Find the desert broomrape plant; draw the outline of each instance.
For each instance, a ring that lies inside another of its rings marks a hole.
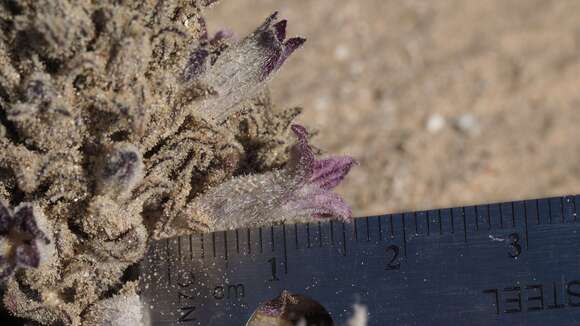
[[[306,40],[286,35],[287,22],[273,14],[250,35],[234,43],[223,30],[209,37],[202,14],[204,7],[216,1],[113,1],[85,2],[67,0],[0,0],[0,279],[3,308],[13,315],[47,325],[125,325],[145,322],[136,282],[129,273],[143,257],[149,241],[192,232],[208,232],[239,227],[327,218],[350,219],[350,208],[332,189],[341,181],[355,162],[350,156],[316,159],[305,128],[293,122],[300,109],[274,110],[264,84]]]

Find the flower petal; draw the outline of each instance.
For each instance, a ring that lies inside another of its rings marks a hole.
[[[283,52],[278,61],[278,63],[276,69],[278,69],[294,51],[301,47],[306,41],[306,38],[296,37],[295,38],[291,38],[287,40],[284,44],[284,48]]]
[[[349,220],[352,216],[352,211],[346,202],[337,194],[326,190],[313,193],[308,193],[301,199],[290,202],[287,208],[295,211],[295,215],[308,215],[314,218],[336,217],[342,220]]]
[[[322,160],[318,160],[314,162],[314,171],[309,181],[310,184],[314,184],[323,189],[331,189],[337,186],[344,178],[351,168],[356,162],[352,157],[346,156],[342,156],[340,157],[335,157]]]
[[[282,20],[273,25],[273,28],[278,41],[282,42],[285,40],[286,36],[286,32],[287,20]]]
[[[35,218],[33,206],[27,203],[23,203],[16,207],[13,215],[13,219],[15,224],[14,226],[19,228],[18,231],[31,239],[40,239],[46,243],[50,242],[48,238],[43,231],[39,228]]]
[[[292,146],[289,160],[287,164],[287,169],[291,171],[295,175],[300,178],[302,182],[306,182],[312,175],[315,162],[315,156],[308,142],[308,134],[305,127],[295,124],[290,127],[298,138],[298,142]]]
[[[40,257],[38,249],[34,244],[31,245],[23,244],[19,245],[16,249],[15,256],[16,267],[22,266],[25,267],[38,267],[40,262]]]

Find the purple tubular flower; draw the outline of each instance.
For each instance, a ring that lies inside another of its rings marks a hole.
[[[255,95],[265,81],[277,71],[292,53],[304,44],[306,40],[300,37],[286,38],[287,20],[277,21],[277,11],[270,16],[250,35],[223,51],[218,51],[217,58],[212,57],[213,52],[203,52],[202,48],[194,51],[185,67],[183,75],[186,82],[191,81],[205,85],[212,89],[212,95],[203,101],[198,109],[201,114],[211,120],[222,121],[234,111],[239,103]],[[223,35],[215,35],[219,40]]]
[[[305,128],[299,125],[292,125],[292,129],[298,139],[297,143],[291,148],[290,159],[283,169],[262,174],[237,177],[210,190],[195,199],[190,205],[173,223],[178,229],[185,224],[187,228],[214,231],[284,222],[310,221],[314,219],[333,217],[346,221],[350,220],[352,213],[350,208],[339,195],[331,191],[345,176],[356,162],[351,157],[345,156],[317,160],[308,142],[308,135]]]
[[[313,152],[308,142],[306,129],[302,126],[298,125],[292,125],[291,128],[298,138],[298,143],[292,148],[291,169],[302,175],[300,183],[303,187],[296,194],[294,200],[287,203],[288,208],[300,211],[308,212],[314,217],[318,218],[332,216],[338,217],[344,220],[350,219],[352,215],[351,209],[343,200],[340,196],[330,191],[340,183],[356,162],[352,157],[345,156],[333,157],[322,160],[316,160]]]
[[[32,204],[24,203],[15,208],[13,212],[7,207],[0,203],[0,280],[1,281],[10,276],[17,268],[24,267],[39,267],[41,260],[41,255],[40,246],[49,244],[50,240],[37,223]]]

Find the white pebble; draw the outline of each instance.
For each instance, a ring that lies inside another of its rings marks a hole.
[[[475,116],[471,114],[463,114],[455,121],[455,125],[459,131],[466,133],[466,134],[475,135],[479,134],[480,130],[479,123]]]
[[[349,48],[344,45],[340,45],[336,47],[334,53],[335,58],[340,61],[343,61],[349,58],[350,54],[350,52]]]
[[[442,115],[438,114],[432,114],[428,119],[426,123],[426,130],[432,133],[435,133],[439,131],[445,126],[446,122],[445,118]]]

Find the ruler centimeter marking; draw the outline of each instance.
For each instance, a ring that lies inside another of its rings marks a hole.
[[[525,239],[525,248],[528,249],[529,247],[529,240],[528,221],[528,212],[526,204],[525,205],[525,201],[523,205],[524,209],[524,215]]]
[[[404,258],[407,258],[407,240],[406,229],[405,218],[405,214],[400,214],[401,218],[402,225],[402,229],[403,239],[402,238],[403,244],[403,254]]]
[[[481,324],[510,320],[514,325],[535,324],[528,319],[521,324],[509,314],[522,310],[521,305],[532,305],[541,300],[541,308],[549,298],[557,301],[554,305],[580,307],[580,270],[568,268],[573,275],[563,275],[567,261],[550,261],[557,271],[534,270],[544,262],[537,257],[525,258],[533,254],[552,255],[575,246],[571,238],[578,232],[579,262],[580,254],[580,224],[576,224],[580,196],[560,197],[405,213],[390,214],[356,219],[350,224],[333,221],[311,224],[280,225],[255,229],[246,229],[246,237],[241,237],[240,230],[195,235],[155,243],[143,265],[142,287],[144,296],[151,307],[154,325],[186,324],[201,325],[223,308],[229,312],[208,325],[228,325],[237,314],[252,312],[256,304],[249,310],[248,303],[242,302],[260,295],[272,299],[272,289],[288,289],[304,286],[307,295],[313,279],[301,279],[302,284],[292,277],[310,264],[318,266],[316,270],[310,271],[312,275],[332,274],[333,269],[349,268],[345,260],[342,266],[333,266],[333,260],[353,258],[360,263],[360,276],[353,275],[337,282],[354,284],[361,281],[363,287],[373,287],[373,282],[384,282],[401,276],[416,283],[417,270],[428,279],[430,270],[413,269],[412,265],[420,266],[426,252],[436,256],[442,263],[452,255],[437,250],[448,247],[467,255],[488,254],[492,251],[510,249],[498,268],[491,259],[479,276],[498,283],[497,287],[473,292],[488,295],[496,301],[491,310],[496,319],[483,320]],[[505,271],[506,266],[518,271],[513,275],[556,278],[541,284],[511,285],[513,278],[494,279],[492,275],[500,270]],[[401,319],[411,325],[429,323],[438,326],[438,319],[426,320],[418,314],[410,314],[404,306],[414,302],[401,302]],[[382,244],[386,244],[387,256],[380,260],[381,269],[395,272],[387,275],[376,274],[376,263],[372,261],[378,252],[386,253]],[[343,306],[340,314],[330,303],[329,310],[340,322],[345,320],[348,306]],[[365,297],[366,288],[356,295],[372,308],[376,302]],[[451,268],[447,285],[453,288],[453,281],[461,281]],[[182,280],[189,273],[206,285]],[[371,319],[369,325],[379,325],[390,320]],[[198,295],[185,294],[183,284]],[[207,287],[221,278],[223,285]],[[551,315],[541,322],[560,320]],[[527,297],[520,299],[518,310],[517,298],[525,292]],[[245,278],[244,282],[233,284],[238,277]],[[560,241],[556,237],[565,232],[566,238]],[[235,249],[227,249],[235,238]],[[336,251],[319,251],[334,246]],[[391,285],[401,291],[399,282]],[[457,317],[447,320],[441,319],[441,325]],[[574,318],[580,319],[580,308]],[[380,313],[374,312],[375,318],[381,318]],[[296,246],[288,246],[288,241],[294,242]],[[365,264],[373,267],[364,271]],[[438,231],[431,233],[431,225]],[[435,274],[439,266],[432,266]],[[361,252],[372,253],[365,257]],[[181,304],[187,297],[190,302]],[[405,301],[405,295],[397,292]],[[161,268],[165,273],[156,273]]]

